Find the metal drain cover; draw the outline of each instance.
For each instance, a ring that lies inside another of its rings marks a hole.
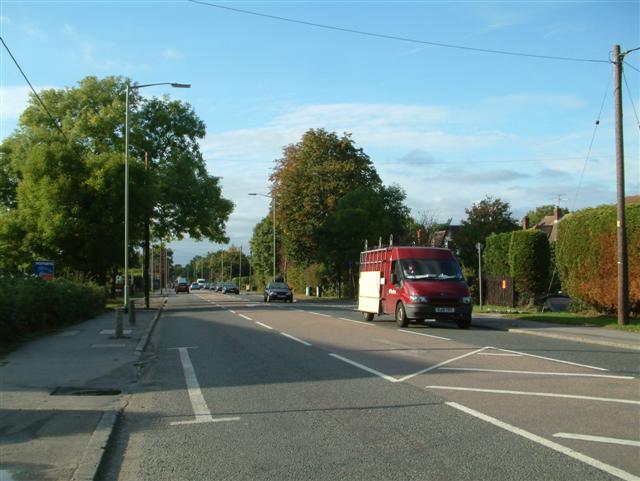
[[[119,395],[121,392],[121,390],[112,388],[101,388],[79,387],[56,387],[49,395],[62,395],[85,396],[108,396]]]

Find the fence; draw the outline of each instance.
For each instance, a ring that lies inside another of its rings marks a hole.
[[[515,291],[513,278],[508,276],[488,276],[483,278],[484,304],[512,307],[515,307]]]

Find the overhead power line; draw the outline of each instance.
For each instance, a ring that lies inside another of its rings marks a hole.
[[[192,3],[211,7],[243,14],[256,16],[286,22],[330,30],[372,37],[432,46],[485,53],[553,60],[598,63],[610,63],[610,60],[571,57],[542,55],[503,50],[487,49],[422,40],[388,34],[378,33],[359,30],[312,22],[295,19],[248,10],[211,3],[199,0],[186,0]]]
[[[69,142],[69,140],[62,130],[57,121],[52,115],[46,106],[41,98],[36,91],[16,59],[2,37],[0,35],[0,40],[11,57],[20,72],[29,86],[34,95],[40,104],[51,120],[55,127],[67,142]]]
[[[635,118],[639,128],[640,130],[640,120],[638,116],[638,113],[636,109],[635,104],[633,100],[633,96],[630,88],[627,81],[626,76],[623,71],[623,76],[624,82],[626,86],[629,97],[633,110]]]
[[[624,62],[624,66],[625,64],[628,68],[629,67],[637,72],[640,72],[640,69],[637,68],[631,64],[625,61]]]

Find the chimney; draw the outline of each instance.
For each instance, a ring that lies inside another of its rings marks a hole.
[[[527,216],[525,216],[522,221],[522,224],[523,230],[528,230],[530,226],[529,225],[529,217]]]
[[[554,208],[554,223],[556,223],[562,218],[562,214],[561,209],[557,206],[555,207]]]

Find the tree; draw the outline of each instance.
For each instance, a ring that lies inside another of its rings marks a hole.
[[[552,204],[547,205],[539,206],[534,209],[529,211],[526,215],[529,219],[529,223],[532,227],[537,224],[541,221],[547,216],[553,216],[556,206]],[[562,215],[568,214],[569,210],[565,208],[559,208]]]
[[[460,251],[459,256],[464,266],[475,269],[478,264],[478,260],[476,244],[479,242],[484,244],[487,237],[491,234],[497,234],[512,231],[518,229],[518,224],[512,216],[509,203],[503,201],[499,198],[495,198],[489,196],[477,203],[474,203],[472,207],[464,210],[467,215],[467,219],[462,221],[460,229],[456,235],[455,241]]]
[[[361,187],[377,188],[381,187],[381,181],[371,161],[361,148],[356,147],[349,134],[345,134],[341,137],[321,129],[311,129],[304,134],[300,142],[284,147],[282,158],[277,160],[271,179],[273,183],[272,193],[276,198],[276,204],[283,207],[278,209],[279,219],[278,225],[282,228],[287,257],[306,266],[317,260],[317,242],[319,229],[329,214],[335,211],[338,201],[347,193]]]
[[[251,258],[253,273],[254,277],[261,283],[265,283],[273,277],[273,224],[271,215],[266,215],[254,228],[252,237],[250,241],[251,251]],[[281,239],[280,230],[276,228],[276,266],[281,266],[280,255],[281,248],[280,237]]]
[[[44,90],[40,95],[50,112],[59,120],[64,137],[58,132],[33,95],[21,117],[19,129],[1,144],[0,171],[9,175],[0,185],[0,201],[6,209],[0,220],[0,252],[11,257],[1,261],[9,266],[25,265],[40,256],[56,260],[59,266],[84,272],[101,280],[123,263],[123,177],[125,86],[129,81],[120,77],[86,77],[74,88]],[[204,136],[204,125],[188,104],[162,99],[142,99],[135,89],[130,94],[131,117],[130,193],[130,243],[136,246],[142,238],[145,219],[151,218],[156,236],[166,239],[179,238],[186,234],[198,239],[205,237],[213,241],[226,241],[224,225],[233,207],[231,202],[221,197],[218,178],[208,175],[197,141]],[[146,171],[142,160],[143,150],[152,153],[152,168]]]
[[[359,254],[364,248],[365,240],[370,247],[376,244],[381,236],[386,243],[391,234],[397,240],[406,235],[410,221],[409,210],[403,203],[406,195],[399,186],[381,187],[377,189],[360,188],[348,193],[339,200],[335,211],[330,214],[318,233],[319,258],[330,269],[329,273],[338,286],[338,295],[340,295],[345,272],[355,267],[359,259]]]

